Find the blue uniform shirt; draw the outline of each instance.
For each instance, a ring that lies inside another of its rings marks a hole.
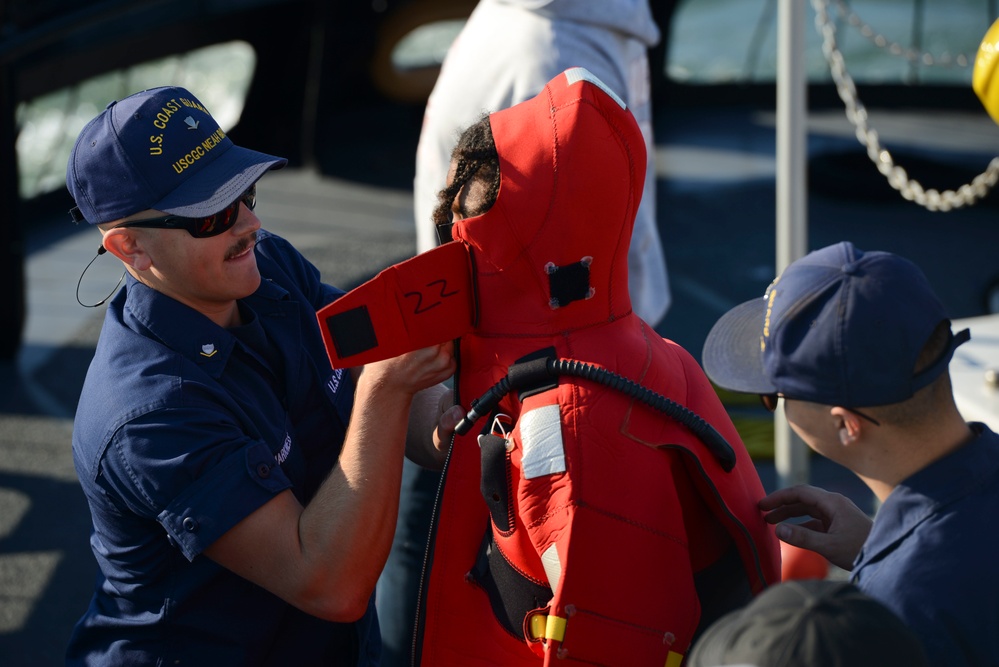
[[[936,667],[999,665],[999,533],[994,524],[999,512],[999,437],[983,424],[972,423],[976,437],[960,449],[916,473],[893,490],[876,515],[873,528],[854,565],[853,581],[864,591],[888,605],[922,638],[930,663]]]
[[[261,231],[255,252],[263,281],[254,294],[238,302],[245,325],[225,330],[194,310],[130,278],[125,288],[111,301],[78,406],[73,435],[73,460],[93,517],[92,548],[100,569],[94,598],[70,639],[69,664],[374,665],[381,646],[372,604],[359,623],[337,624],[313,618],[200,554],[220,536],[283,490],[290,488],[305,505],[337,461],[354,396],[349,373],[331,370],[314,312],[343,293],[320,282],[318,271],[283,239]]]

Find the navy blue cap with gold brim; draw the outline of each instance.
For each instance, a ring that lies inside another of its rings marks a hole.
[[[217,213],[234,201],[267,171],[285,166],[287,159],[258,152],[235,145],[197,98],[187,90],[177,87],[160,87],[139,92],[110,105],[82,129],[74,145],[67,166],[67,187],[77,206],[70,213],[74,222],[107,223],[150,209],[185,217],[201,217]]]
[[[938,325],[949,320],[945,309],[920,269],[909,260],[888,252],[859,250],[846,241],[811,252],[788,266],[768,288],[765,295],[739,305],[722,316],[711,329],[705,341],[702,357],[705,372],[715,384],[731,391],[761,394],[777,393],[800,400],[852,408],[893,404],[907,399],[946,370],[956,348],[971,337],[967,330],[951,335],[945,350],[927,369],[914,373],[919,354]]]

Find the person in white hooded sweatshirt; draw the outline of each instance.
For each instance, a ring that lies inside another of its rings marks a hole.
[[[649,158],[644,194],[634,227],[629,256],[629,291],[635,312],[650,325],[656,326],[670,307],[671,297],[663,249],[656,224],[655,169],[648,50],[659,42],[660,34],[647,0],[480,0],[447,54],[427,105],[416,157],[414,201],[418,253],[435,247],[439,242],[431,217],[439,192],[444,186],[451,155],[459,134],[484,113],[501,110],[535,96],[551,78],[570,67],[585,67],[623,99],[637,120],[645,138]]]

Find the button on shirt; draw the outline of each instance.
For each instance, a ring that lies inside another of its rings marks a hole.
[[[983,424],[972,423],[976,437],[956,451],[905,480],[889,495],[877,514],[871,532],[854,565],[853,580],[864,591],[887,604],[920,636],[934,667],[999,665],[999,532],[993,524],[999,513],[999,437]]]
[[[228,571],[201,554],[220,536],[283,490],[290,488],[305,505],[336,462],[352,407],[353,387],[348,372],[331,370],[314,312],[343,293],[320,282],[318,271],[283,239],[261,231],[255,251],[263,281],[256,292],[239,303],[245,324],[235,335],[194,310],[130,278],[109,305],[100,339],[81,394],[73,434],[74,463],[93,517],[92,547],[101,572],[91,605],[75,629],[68,651],[69,664],[365,665],[378,656],[379,644],[373,606],[357,624],[335,624],[307,615],[262,588]]]

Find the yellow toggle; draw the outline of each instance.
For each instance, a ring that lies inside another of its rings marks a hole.
[[[679,667],[683,659],[683,655],[672,651],[668,653],[667,659],[665,663],[665,667]]]
[[[529,622],[530,622],[529,631],[532,639],[539,639],[544,636],[544,632],[547,619],[547,615],[539,614],[535,614],[530,617]]]
[[[563,642],[566,626],[566,619],[558,616],[550,615],[547,618],[545,633],[545,637],[548,639],[553,639],[560,642]]]
[[[552,615],[536,614],[531,616],[529,622],[530,624],[529,631],[533,639],[545,638],[563,642],[567,619]]]

